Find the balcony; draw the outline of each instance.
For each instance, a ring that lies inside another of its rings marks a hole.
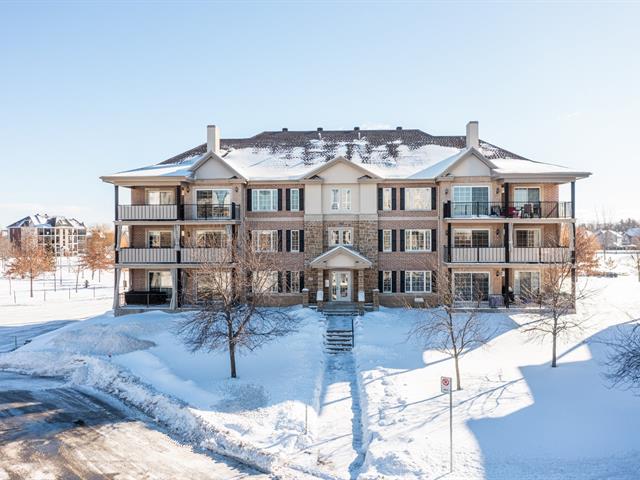
[[[167,263],[176,263],[176,250],[172,248],[124,248],[119,251],[118,263],[120,264]]]
[[[505,247],[452,247],[449,255],[449,249],[445,248],[444,252],[445,256],[445,261],[451,263],[505,263]]]
[[[541,219],[572,218],[573,210],[571,202],[510,202],[506,204],[502,202],[449,202],[444,202],[444,218],[507,218],[530,219]]]
[[[185,220],[201,220],[205,221],[216,220],[234,220],[240,218],[240,210],[239,205],[232,203],[230,204],[186,204],[182,206]]]
[[[160,205],[150,205],[145,204],[141,205],[118,205],[117,212],[117,220],[178,220],[178,206],[174,204]]]
[[[182,248],[181,253],[181,263],[215,263],[229,260],[229,255],[227,250],[223,248]]]
[[[515,247],[510,254],[510,263],[539,263],[544,264],[565,263],[571,260],[571,250],[567,247]]]

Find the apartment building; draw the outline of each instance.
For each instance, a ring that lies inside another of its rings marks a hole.
[[[199,264],[223,258],[235,238],[250,238],[252,248],[277,257],[278,271],[267,272],[273,279],[269,287],[274,305],[338,302],[362,302],[392,306],[433,301],[438,272],[450,271],[456,298],[463,303],[479,297],[493,306],[507,306],[515,300],[525,300],[540,288],[545,267],[574,260],[575,212],[575,181],[591,174],[556,165],[533,161],[479,139],[478,122],[469,122],[464,136],[434,136],[416,129],[326,131],[320,128],[314,131],[267,131],[246,139],[221,139],[219,127],[207,126],[207,142],[158,164],[101,177],[115,186],[116,263],[115,310],[146,308],[187,309],[197,301]],[[560,200],[561,185],[566,185],[569,199]],[[127,272],[126,288],[120,292],[122,272]],[[126,236],[127,248],[120,242]]]
[[[30,238],[35,239],[38,244],[51,250],[57,256],[76,256],[85,249],[87,230],[84,223],[74,218],[69,218],[62,216],[50,216],[46,214],[34,214],[21,219],[7,227],[10,241],[18,247],[24,239]]]

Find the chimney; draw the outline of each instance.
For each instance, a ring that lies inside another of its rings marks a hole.
[[[474,148],[479,148],[479,134],[478,121],[471,121],[467,123],[466,130],[466,147],[469,148],[473,147]]]
[[[397,131],[401,131],[402,130],[402,126],[397,126],[396,129]]]
[[[212,152],[216,154],[220,154],[220,130],[218,126],[212,125],[207,125],[207,152]]]
[[[287,127],[283,127],[282,130],[282,132],[288,132],[288,128]]]

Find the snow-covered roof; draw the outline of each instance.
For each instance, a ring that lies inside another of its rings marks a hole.
[[[58,227],[64,227],[85,228],[85,224],[82,222],[74,218],[69,218],[62,216],[50,216],[46,214],[34,214],[23,218],[12,224],[6,228],[35,227],[45,228]]]
[[[628,237],[640,237],[640,227],[631,227],[633,228],[629,228],[625,233]]]
[[[323,164],[338,157],[342,157],[382,178],[391,179],[434,179],[468,151],[465,136],[434,136],[417,129],[391,130],[304,131],[263,132],[250,138],[240,139],[220,139],[220,159],[247,180],[300,180]],[[494,170],[497,175],[530,173],[539,174],[571,174],[572,170],[560,166],[533,161],[480,139],[476,152],[496,166]],[[118,173],[105,178],[141,177],[169,177],[190,178],[201,160],[207,155],[205,143],[158,164]]]

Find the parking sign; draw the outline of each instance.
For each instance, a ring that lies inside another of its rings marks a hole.
[[[440,384],[441,388],[441,393],[450,393],[451,391],[451,377],[446,377],[442,376]]]

